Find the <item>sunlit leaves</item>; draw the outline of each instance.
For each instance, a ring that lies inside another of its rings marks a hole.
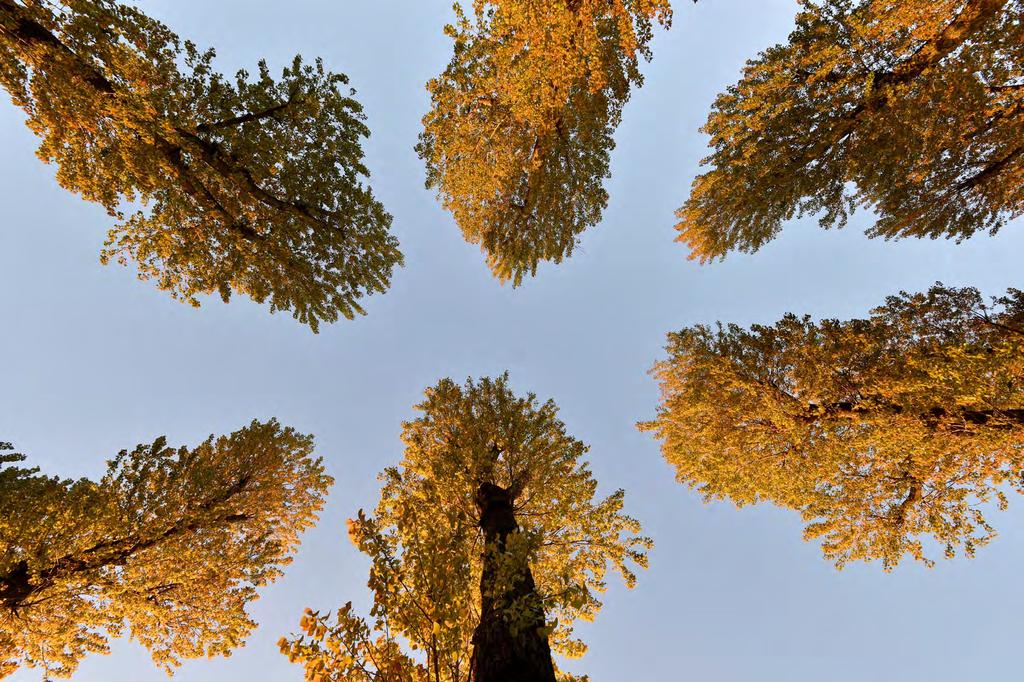
[[[824,227],[843,226],[855,206],[867,206],[880,217],[868,234],[888,238],[911,236],[965,238],[979,231],[996,231],[1004,222],[1024,213],[1024,149],[1020,134],[1024,117],[1024,4],[1016,0],[805,0],[788,43],[771,47],[745,66],[743,79],[719,96],[703,132],[710,134],[713,153],[704,162],[711,168],[695,180],[690,197],[678,213],[679,240],[689,245],[692,257],[705,260],[723,256],[730,250],[755,251],[778,234],[786,220],[804,214],[818,215]]]
[[[498,0],[491,2],[477,0],[468,13],[456,4],[457,22],[445,30],[454,40],[454,57],[442,75],[427,84],[432,98],[418,149],[427,166],[427,186],[434,188],[470,243],[479,244],[495,277],[518,284],[544,260],[560,261],[571,254],[583,230],[598,223],[608,198],[602,183],[608,175],[612,137],[631,89],[643,82],[637,67],[638,54],[649,58],[648,46],[654,21],[668,26],[671,16],[668,0],[628,0],[611,3],[601,0]]]
[[[510,538],[503,571],[489,588],[500,595],[502,581],[511,582],[526,562],[531,570],[547,620],[553,650],[571,656],[581,656],[586,647],[571,635],[576,619],[594,619],[609,567],[633,585],[635,565],[645,566],[650,540],[639,536],[639,523],[622,513],[623,492],[597,499],[597,484],[583,460],[587,447],[566,433],[553,402],[538,403],[533,395],[517,397],[502,377],[458,384],[446,379],[428,390],[418,418],[403,425],[404,460],[383,472],[380,503],[372,516],[361,512],[349,525],[349,537],[372,561],[368,585],[374,596],[369,620],[358,617],[348,604],[335,615],[308,611],[301,624],[302,635],[281,641],[282,651],[305,666],[307,680],[441,680],[465,682],[469,676],[473,634],[480,618],[483,539],[475,496],[482,483],[488,482],[515,493],[515,516],[521,529]],[[509,620],[523,604],[503,603]]]
[[[195,448],[168,448],[163,438],[121,453],[110,463],[101,481],[56,479],[17,465],[21,457],[0,454],[0,677],[23,665],[43,668],[49,676],[68,677],[88,652],[106,652],[108,638],[128,634],[149,649],[156,663],[169,671],[184,658],[230,654],[256,626],[244,609],[257,595],[256,589],[276,579],[298,544],[300,533],[314,523],[330,482],[319,459],[312,458],[312,439],[272,421],[253,424],[228,436],[210,438]]]
[[[361,140],[368,135],[362,111],[343,75],[327,72],[320,61],[307,65],[298,56],[276,81],[262,61],[254,78],[242,70],[232,81],[212,70],[213,51],[202,52],[138,10],[106,0],[68,0],[60,12],[43,0],[0,0],[0,83],[26,113],[28,126],[42,138],[39,158],[55,164],[60,185],[104,206],[120,222],[111,231],[101,259],[135,263],[140,277],[151,280],[176,298],[198,305],[201,295],[242,293],[277,310],[287,310],[315,331],[320,322],[362,314],[361,297],[388,289],[392,268],[403,260],[389,229],[391,219],[363,182],[368,174],[362,160]]]
[[[929,545],[937,543],[949,557],[961,549],[969,556],[995,534],[983,514],[1006,503],[1002,489],[1024,489],[1024,294],[1015,289],[988,305],[975,289],[955,289],[937,285],[925,294],[892,296],[867,319],[818,321],[789,315],[772,326],[694,327],[669,335],[668,358],[654,367],[662,389],[662,404],[656,419],[641,426],[655,433],[680,482],[700,491],[708,499],[728,499],[740,506],[765,501],[799,511],[807,524],[806,537],[820,539],[825,556],[839,564],[880,559],[886,568],[894,567],[906,554],[928,562]]]

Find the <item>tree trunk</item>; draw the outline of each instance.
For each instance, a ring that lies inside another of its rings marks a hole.
[[[476,503],[480,513],[479,525],[484,534],[485,548],[480,586],[481,594],[481,617],[474,633],[471,678],[475,682],[554,682],[555,676],[548,639],[543,630],[545,619],[529,565],[521,565],[507,585],[497,586],[500,561],[507,551],[507,538],[518,530],[513,509],[513,498],[509,491],[491,483],[483,483],[477,491]],[[505,617],[505,607],[512,602],[526,606],[526,613],[515,631]]]
[[[16,564],[5,574],[0,576],[0,607],[13,611],[17,610],[21,605],[32,593],[35,587],[31,582],[27,561],[21,561]]]

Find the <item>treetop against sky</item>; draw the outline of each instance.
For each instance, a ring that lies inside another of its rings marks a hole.
[[[750,4],[629,0],[473,0],[452,7],[253,2],[235,3],[0,0],[0,83],[14,105],[0,111],[0,180],[7,216],[0,238],[3,381],[0,442],[0,676],[138,679],[183,667],[195,679],[255,679],[566,682],[591,678],[819,679],[822,667],[857,680],[888,670],[910,680],[1011,676],[1019,544],[1012,541],[1024,471],[1024,313],[1017,264],[1024,164],[1018,133],[1024,120],[1024,8],[1019,0],[812,0]],[[674,249],[670,216],[706,142],[693,130],[703,117],[711,149],[679,210]],[[832,228],[855,223],[876,240],[800,229],[813,223]],[[675,330],[646,384],[642,374],[666,328]],[[341,609],[305,611],[296,634],[285,635],[303,603]],[[157,666],[134,659],[128,637],[143,645]],[[987,616],[967,623],[961,614],[984,602]],[[223,437],[206,436],[240,420],[250,425]],[[337,541],[345,517],[355,553]],[[96,466],[126,441],[142,444]],[[643,589],[624,595],[646,563]],[[164,432],[196,445],[168,447]]]

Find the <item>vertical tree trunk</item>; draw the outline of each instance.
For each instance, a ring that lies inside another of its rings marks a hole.
[[[476,503],[480,513],[479,525],[485,536],[485,549],[481,579],[481,617],[474,633],[471,678],[475,682],[554,682],[555,676],[548,639],[542,630],[545,625],[545,619],[529,565],[524,563],[506,585],[497,585],[499,563],[507,551],[507,538],[519,529],[514,516],[512,496],[509,491],[491,483],[483,483],[478,490]],[[526,615],[515,632],[505,617],[503,606],[512,602],[527,606]]]

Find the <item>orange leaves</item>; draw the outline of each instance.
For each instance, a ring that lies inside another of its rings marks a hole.
[[[712,155],[705,162],[710,168],[694,181],[690,197],[677,213],[678,240],[688,245],[691,257],[704,261],[721,257],[732,250],[755,251],[775,236],[794,216],[818,214],[823,227],[842,226],[857,207],[872,208],[880,218],[867,234],[886,237],[946,237],[960,240],[980,231],[994,231],[1024,211],[1024,156],[1017,132],[1024,121],[1024,91],[999,87],[1020,80],[1024,61],[1024,27],[1013,18],[1021,11],[1018,0],[909,0],[897,3],[874,0],[854,3],[822,0],[805,3],[787,43],[771,47],[746,66],[743,79],[719,96],[703,130],[711,136]]]
[[[866,320],[816,322],[790,315],[772,326],[691,328],[669,336],[668,357],[652,370],[662,386],[662,405],[655,419],[640,426],[655,433],[680,481],[701,491],[707,499],[725,498],[742,505],[766,501],[798,511],[806,522],[805,538],[821,540],[824,555],[840,566],[850,561],[880,560],[889,570],[907,554],[928,564],[931,545],[938,544],[948,557],[960,550],[969,555],[995,535],[980,510],[990,501],[1004,506],[1003,485],[1020,490],[1019,472],[1024,463],[1024,297],[1015,289],[987,305],[974,289],[954,289],[937,285],[924,294],[892,296]]]
[[[460,9],[458,23],[445,30],[454,39],[454,57],[443,74],[427,84],[433,101],[417,148],[427,167],[427,183],[453,214],[468,242],[479,244],[495,277],[518,284],[544,260],[558,262],[572,254],[580,232],[598,222],[608,198],[603,188],[614,131],[631,88],[641,83],[636,54],[646,55],[654,21],[667,25],[671,14],[666,0],[641,0],[611,3],[585,0],[558,3],[535,0],[476,1],[472,18]]]
[[[374,596],[367,619],[357,616],[349,602],[332,619],[307,610],[300,622],[301,634],[287,640],[284,652],[298,661],[322,660],[329,679],[365,680],[421,680],[427,669],[447,682],[464,682],[469,673],[474,631],[480,618],[482,564],[485,547],[475,495],[485,481],[513,493],[519,530],[508,537],[497,580],[487,594],[497,596],[512,576],[520,575],[524,561],[531,568],[536,587],[535,599],[551,618],[551,647],[562,655],[581,656],[587,647],[571,634],[576,619],[592,620],[599,610],[608,572],[617,572],[631,588],[637,566],[645,567],[651,540],[640,536],[640,523],[623,513],[624,495],[620,490],[603,499],[596,497],[597,484],[584,460],[586,445],[568,435],[552,401],[541,403],[531,394],[520,396],[511,391],[507,376],[457,384],[447,378],[426,390],[417,418],[403,424],[404,459],[381,474],[381,498],[372,516],[361,511],[347,523],[351,541],[372,560],[367,584]],[[506,603],[510,620],[523,617],[523,603]],[[425,669],[404,651],[425,655]]]
[[[300,533],[314,522],[331,481],[312,454],[312,439],[272,421],[253,424],[225,437],[211,438],[194,448],[168,448],[164,439],[118,454],[100,482],[51,479],[0,464],[0,534],[5,541],[0,570],[0,595],[16,582],[20,570],[27,571],[27,583],[18,598],[0,605],[0,643],[14,665],[40,666],[55,676],[69,676],[88,652],[106,651],[106,641],[130,628],[132,636],[150,651],[156,663],[169,671],[184,658],[230,654],[256,626],[245,611],[260,587],[276,579],[298,544]]]
[[[41,4],[2,3],[0,23],[35,26],[28,39],[13,31],[0,31],[0,59],[17,67],[0,69],[0,82],[28,113],[28,126],[42,138],[39,157],[56,164],[61,186],[103,206],[121,221],[112,231],[101,255],[103,262],[136,263],[140,278],[152,280],[174,297],[198,306],[203,295],[217,294],[226,301],[235,292],[269,304],[272,310],[287,310],[315,332],[320,323],[363,314],[360,298],[387,290],[393,268],[403,262],[396,239],[389,233],[391,218],[364,183],[369,174],[362,161],[361,140],[368,135],[360,105],[344,90],[346,76],[327,72],[321,62],[306,63],[298,56],[276,81],[261,61],[257,80],[240,71],[233,84],[212,69],[213,51],[201,52],[137,10],[106,0],[71,0],[60,14]],[[145,206],[123,219],[119,211],[137,201]]]
[[[358,548],[361,543],[361,534],[357,522],[352,519],[346,519],[347,535],[351,543]]]

